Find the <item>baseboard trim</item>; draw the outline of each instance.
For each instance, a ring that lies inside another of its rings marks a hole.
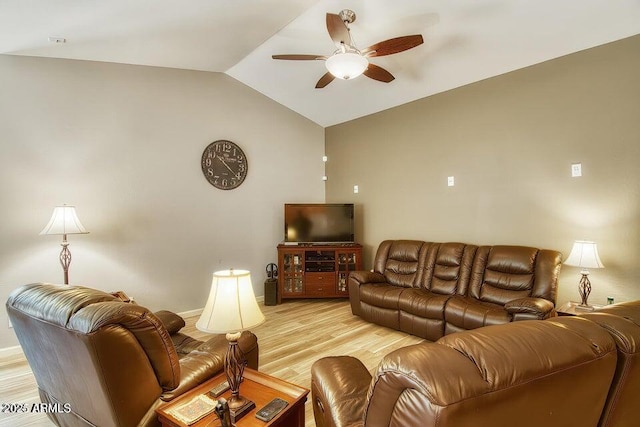
[[[203,308],[199,308],[199,309],[190,310],[182,312],[176,313],[180,316],[184,318],[193,317],[198,316],[202,314]],[[264,303],[264,296],[262,295],[256,297],[256,301],[259,303]]]
[[[203,309],[204,308],[198,308],[200,309],[196,309],[182,312],[176,313],[181,317],[186,318],[198,316],[202,313]]]
[[[4,358],[8,357],[24,355],[22,348],[19,345],[17,346],[8,347],[4,348],[0,348],[0,358]]]

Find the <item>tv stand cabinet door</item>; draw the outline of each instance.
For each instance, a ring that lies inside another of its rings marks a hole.
[[[337,281],[335,291],[338,296],[348,297],[348,277],[351,271],[355,271],[362,270],[362,250],[361,246],[355,246],[351,248],[337,250],[336,257],[336,261]]]
[[[287,247],[278,247],[278,270],[279,268],[277,302],[280,303],[283,298],[290,297],[297,298],[303,297],[305,293],[304,280],[304,258],[305,254],[304,249]]]

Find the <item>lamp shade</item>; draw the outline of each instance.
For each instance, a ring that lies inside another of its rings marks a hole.
[[[75,206],[64,205],[55,207],[53,213],[49,222],[40,233],[40,235],[54,235],[77,234],[87,234],[88,232],[80,221],[76,213]]]
[[[596,243],[591,241],[575,241],[569,256],[564,263],[566,265],[579,267],[587,269],[590,268],[605,268],[599,257]]]
[[[325,62],[327,70],[335,77],[346,80],[360,76],[367,68],[369,64],[367,59],[362,55],[352,52],[345,52],[343,53],[337,53],[328,58]]]
[[[209,333],[231,333],[243,331],[256,326],[264,322],[265,318],[258,305],[253,290],[250,272],[245,270],[225,270],[214,273],[209,296],[200,318],[196,323],[196,327],[201,331]]]

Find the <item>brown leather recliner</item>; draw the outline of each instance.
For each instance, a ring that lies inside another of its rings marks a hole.
[[[545,321],[532,320],[485,327],[448,335],[433,343],[428,342],[399,349],[385,356],[372,377],[360,361],[348,356],[319,359],[312,367],[312,390],[314,414],[317,427],[387,427],[450,426],[499,427],[506,426],[536,427],[597,426],[616,370],[616,346],[610,334],[596,323],[577,317],[557,317]]]
[[[124,302],[110,294],[98,290],[77,286],[42,284],[25,285],[12,292],[6,304],[8,314],[37,382],[41,399],[45,403],[58,404],[59,411],[47,414],[58,426],[160,426],[154,410],[163,401],[171,400],[222,371],[228,343],[223,335],[215,336],[205,343],[178,332],[185,322],[178,316],[168,311],[159,312],[157,316],[142,306]],[[258,369],[258,351],[257,338],[251,332],[244,332],[239,343],[251,368]]]
[[[445,334],[453,332],[518,320],[543,319],[554,316],[558,277],[561,265],[561,254],[556,251],[520,246],[480,246],[476,252],[470,274],[469,286],[448,300],[445,309]]]
[[[400,329],[399,306],[400,295],[407,289],[418,288],[424,269],[424,257],[429,243],[411,240],[382,241],[379,246],[375,258],[373,271],[354,271],[349,274],[349,296],[352,313],[359,316],[368,321],[398,330]],[[443,329],[443,322],[438,329]]]

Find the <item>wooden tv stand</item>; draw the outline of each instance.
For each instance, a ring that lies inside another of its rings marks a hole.
[[[278,285],[277,302],[281,303],[283,299],[306,298],[327,298],[348,297],[348,276],[350,272],[362,269],[362,246],[358,244],[306,245],[301,244],[295,245],[279,244],[278,248]]]

